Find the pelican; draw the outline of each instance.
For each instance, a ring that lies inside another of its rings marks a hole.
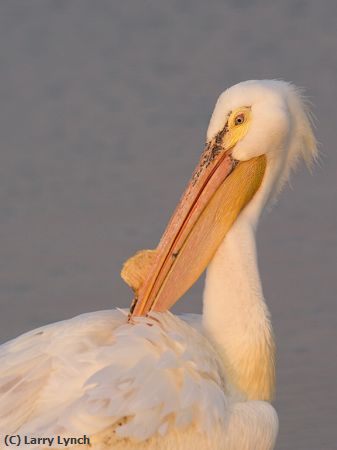
[[[255,233],[262,210],[275,199],[299,160],[303,159],[309,166],[316,156],[317,149],[307,106],[299,90],[289,83],[271,80],[253,81],[238,83],[222,93],[217,102],[208,127],[206,148],[156,250],[142,250],[123,264],[122,277],[134,289],[134,299],[130,311],[118,309],[94,312],[36,329],[0,346],[0,445],[5,449],[4,438],[10,436],[24,448],[64,448],[131,450],[271,450],[274,446],[278,430],[277,414],[271,403],[275,385],[275,348],[270,316],[263,294],[257,263]],[[202,316],[192,314],[177,317],[168,310],[190,287],[207,267]]]

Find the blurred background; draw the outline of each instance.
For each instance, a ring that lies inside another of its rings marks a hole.
[[[296,173],[271,214],[266,214],[259,229],[258,242],[260,266],[266,298],[272,313],[278,348],[278,377],[276,405],[281,422],[277,450],[316,450],[337,448],[337,345],[337,150],[336,146],[337,86],[337,5],[336,1],[290,0],[276,2],[245,0],[212,1],[78,0],[11,0],[0,3],[0,249],[0,342],[4,341],[32,328],[89,311],[129,305],[132,295],[119,277],[122,262],[140,248],[154,248],[203,148],[208,121],[217,97],[226,87],[245,79],[280,78],[304,87],[314,107],[321,158],[311,175],[303,168]],[[176,311],[201,311],[202,281],[177,306]]]

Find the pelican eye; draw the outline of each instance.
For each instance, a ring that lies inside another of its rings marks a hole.
[[[236,116],[234,122],[236,126],[241,124],[244,123],[245,119],[245,117],[243,113],[240,113],[240,114]]]

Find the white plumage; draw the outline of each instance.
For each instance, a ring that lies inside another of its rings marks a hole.
[[[269,402],[273,388],[273,340],[268,310],[264,301],[256,260],[255,231],[262,208],[284,182],[297,159],[302,156],[308,161],[315,157],[316,145],[301,97],[291,85],[277,81],[256,81],[238,84],[221,95],[213,114],[208,133],[209,141],[224,127],[234,109],[249,106],[251,126],[231,150],[235,159],[244,160],[263,154],[267,157],[266,171],[261,185],[253,198],[241,213],[216,252],[207,272],[203,316],[187,315],[179,318],[169,313],[151,313],[149,317],[138,317],[128,324],[126,311],[116,310],[86,314],[29,332],[0,347],[0,437],[9,434],[37,437],[76,436],[88,435],[94,449],[152,450],[156,449],[231,450],[269,450],[273,448],[278,428],[277,414]],[[37,444],[35,448],[47,448],[47,444]],[[83,450],[90,447],[79,445]],[[54,441],[52,447],[59,447]]]
[[[31,331],[3,345],[0,352],[1,375],[0,380],[1,391],[6,390],[0,401],[0,435],[11,434],[38,436],[77,436],[88,435],[97,449],[114,448],[120,449],[143,448],[186,448],[191,445],[198,449],[235,448],[224,446],[231,442],[233,434],[222,435],[221,429],[233,429],[235,436],[240,427],[250,426],[259,443],[263,434],[256,419],[256,409],[260,412],[261,419],[276,426],[278,419],[266,402],[235,402],[226,395],[225,375],[222,370],[221,360],[206,338],[185,321],[200,326],[198,315],[186,315],[183,320],[169,313],[154,313],[152,318],[138,318],[133,326],[127,323],[127,311],[113,310],[86,314]],[[146,440],[157,435],[151,444]],[[184,434],[185,443],[181,439],[180,432]]]

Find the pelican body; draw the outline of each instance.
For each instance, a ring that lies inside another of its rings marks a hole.
[[[34,330],[0,346],[0,447],[5,448],[4,435],[21,436],[21,448],[62,448],[66,438],[73,448],[105,450],[188,450],[272,450],[279,430],[277,414],[271,403],[275,386],[275,347],[269,312],[263,295],[256,257],[255,234],[261,212],[277,195],[300,159],[310,164],[316,156],[316,145],[306,105],[299,91],[291,84],[280,81],[264,80],[239,83],[220,95],[209,124],[206,148],[157,248],[139,252],[125,263],[121,275],[134,291],[134,299],[130,311],[120,310],[102,311],[83,315]],[[207,271],[203,300],[203,315],[174,316],[168,310],[198,278],[206,267]]]

